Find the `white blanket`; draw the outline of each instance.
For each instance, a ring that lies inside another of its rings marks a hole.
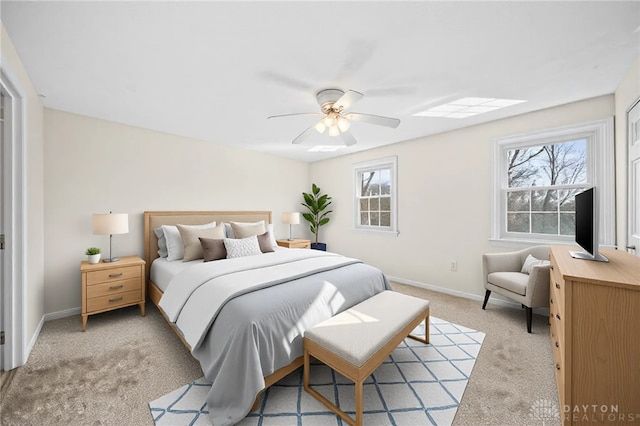
[[[195,265],[180,273],[172,280],[160,301],[160,306],[171,321],[177,324],[186,341],[194,351],[199,346],[223,305],[229,300],[249,292],[338,267],[361,262],[355,259],[344,257],[333,253],[314,250],[302,250],[283,250],[265,254],[203,263]]]

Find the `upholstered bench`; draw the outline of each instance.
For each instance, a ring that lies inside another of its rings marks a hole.
[[[363,383],[407,336],[429,344],[429,301],[411,296],[391,291],[384,291],[316,325],[304,333],[304,389],[351,425],[362,425],[363,411]],[[355,383],[355,420],[310,386],[309,360],[310,355]],[[424,320],[425,322],[425,337],[420,337],[409,334]]]

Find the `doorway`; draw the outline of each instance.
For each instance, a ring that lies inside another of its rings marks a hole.
[[[25,189],[25,142],[26,92],[7,61],[3,61],[0,70],[0,93],[2,97],[2,126],[0,147],[2,166],[0,222],[0,234],[4,234],[4,248],[0,250],[0,298],[0,324],[4,333],[4,345],[0,345],[1,360],[0,370],[9,371],[26,363],[26,332],[25,281],[26,277],[25,258],[25,226],[26,222]]]

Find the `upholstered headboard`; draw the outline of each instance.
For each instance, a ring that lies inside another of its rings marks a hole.
[[[272,215],[271,211],[146,211],[144,214],[144,246],[146,266],[146,279],[149,280],[149,273],[152,262],[159,257],[158,252],[158,241],[153,229],[163,225],[174,225],[178,224],[191,225],[196,225],[208,223],[215,221],[219,223],[232,221],[241,222],[256,222],[264,219],[266,223],[272,223]]]

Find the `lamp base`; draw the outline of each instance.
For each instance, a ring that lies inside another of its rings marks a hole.
[[[111,263],[116,262],[120,260],[121,259],[117,257],[113,257],[115,258],[103,259],[104,264],[105,263]]]

